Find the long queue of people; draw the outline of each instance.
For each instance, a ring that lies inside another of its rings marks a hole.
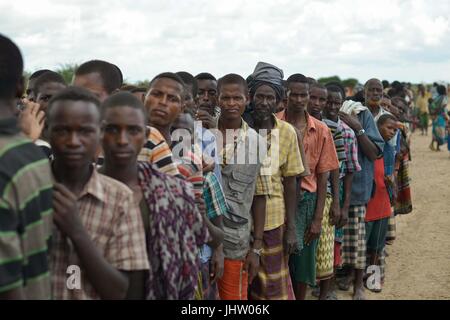
[[[304,300],[309,290],[321,300],[337,299],[336,290],[353,290],[354,300],[365,300],[365,289],[380,293],[384,281],[386,246],[395,239],[395,216],[412,212],[408,165],[411,160],[407,119],[408,103],[400,94],[385,95],[386,88],[379,79],[368,79],[360,96],[348,97],[340,83],[321,84],[299,73],[284,78],[284,72],[272,64],[260,62],[246,79],[237,74],[228,74],[218,79],[206,71],[195,76],[185,72],[165,72],[154,77],[147,88],[124,85],[122,72],[118,66],[102,60],[91,60],[78,67],[69,86],[56,71],[38,70],[24,84],[22,55],[18,47],[7,37],[0,35],[0,299],[36,299],[261,300]]]

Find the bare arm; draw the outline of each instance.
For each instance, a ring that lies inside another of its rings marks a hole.
[[[298,243],[296,235],[295,222],[295,216],[297,204],[297,179],[296,175],[291,177],[285,177],[283,180],[284,193],[284,197],[286,212],[287,227],[285,233],[285,242],[287,254],[292,254],[297,247]]]
[[[352,183],[354,174],[352,173],[347,173],[344,178],[344,200],[342,210],[342,216],[339,224],[339,228],[345,226],[348,222],[348,215],[350,204],[351,197]]]
[[[320,236],[322,223],[323,215],[325,204],[327,189],[327,181],[329,176],[329,172],[324,172],[326,173],[321,173],[317,175],[317,199],[316,208],[313,221],[310,227],[307,231],[305,235],[305,243],[308,244],[312,241],[316,239]]]

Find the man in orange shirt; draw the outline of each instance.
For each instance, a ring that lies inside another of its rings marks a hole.
[[[294,290],[298,300],[305,300],[307,285],[316,285],[316,254],[321,228],[327,190],[327,182],[330,172],[339,168],[338,160],[331,132],[325,124],[309,115],[306,110],[309,100],[309,85],[305,75],[295,74],[287,79],[288,93],[288,102],[286,111],[277,114],[278,118],[285,120],[292,124],[300,133],[311,175],[303,178],[300,186],[303,196],[299,199],[295,222],[300,252],[291,256],[290,263],[291,274],[294,282]]]

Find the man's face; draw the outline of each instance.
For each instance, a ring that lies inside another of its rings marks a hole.
[[[309,85],[306,83],[299,83],[294,82],[289,84],[288,89],[288,103],[287,108],[295,112],[301,112],[307,109],[309,99]]]
[[[96,72],[83,75],[75,75],[73,81],[73,85],[77,87],[81,87],[86,89],[93,94],[102,102],[107,99],[109,95],[104,86],[103,81],[100,74]]]
[[[265,121],[269,119],[275,111],[277,105],[276,94],[274,90],[270,86],[266,85],[261,85],[263,86],[258,87],[253,97],[254,107],[253,111],[253,115],[255,119],[261,121]]]
[[[211,80],[197,80],[198,87],[197,100],[197,105],[200,110],[204,110],[213,115],[214,113],[214,109],[217,104],[217,81]]]
[[[49,116],[49,128],[50,142],[56,161],[64,164],[67,168],[74,169],[80,169],[93,163],[99,142],[99,113],[96,105],[90,102],[80,101],[57,101],[52,107]]]
[[[25,92],[26,95],[28,100],[33,101],[37,100],[36,99],[36,96],[34,90],[34,86],[36,83],[37,78],[33,79],[28,80],[28,86],[26,91]]]
[[[369,81],[365,89],[365,100],[368,105],[369,106],[373,107],[380,106],[381,100],[383,96],[383,87],[381,82],[377,80],[371,80],[373,81]]]
[[[136,97],[141,101],[142,101],[143,104],[145,100],[145,98],[146,92],[140,91],[136,92],[131,93]]]
[[[186,86],[184,94],[184,109],[192,114],[195,114],[197,107],[194,98],[192,94],[192,86],[188,85],[190,86]]]
[[[119,107],[108,108],[103,116],[102,123],[102,130],[101,141],[106,161],[116,167],[122,167],[136,163],[138,155],[147,140],[147,132],[144,115],[142,111],[138,109],[126,106],[117,106]]]
[[[388,111],[390,111],[392,107],[391,100],[385,97],[384,96],[381,100],[380,105],[382,108]]]
[[[148,92],[145,102],[145,106],[149,114],[150,124],[160,127],[166,127],[171,126],[176,119],[183,110],[183,101],[182,97],[184,89],[182,85],[174,80],[167,78],[162,78],[155,80]]]
[[[338,92],[328,92],[327,102],[323,111],[326,118],[331,119],[329,120],[334,120],[338,118],[338,114],[343,102],[342,94]]]
[[[49,100],[56,94],[62,90],[66,88],[67,87],[63,84],[56,82],[48,82],[50,83],[46,83],[39,87],[39,89],[37,93],[37,97],[36,101],[40,106],[40,110],[44,111],[45,113],[47,112],[48,104]]]
[[[320,88],[316,87],[312,87],[309,94],[310,96],[308,106],[308,113],[317,118],[321,117],[322,110],[324,109],[327,102],[327,90],[325,89]]]
[[[397,126],[396,121],[395,121],[391,119],[386,120],[383,124],[378,126],[379,131],[381,136],[383,137],[384,141],[388,141],[392,139],[395,135],[397,128]]]
[[[248,101],[248,94],[242,85],[236,84],[226,84],[221,86],[221,89],[219,93],[219,105],[221,109],[221,119],[226,121],[230,121],[240,119],[244,111]]]

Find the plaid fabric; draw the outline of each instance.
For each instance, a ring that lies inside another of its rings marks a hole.
[[[410,186],[409,165],[409,158],[408,153],[405,153],[401,159],[400,162],[399,172],[397,178],[398,191],[397,200],[395,204],[395,214],[397,215],[401,214],[403,215],[411,213],[413,209],[412,207],[411,190]]]
[[[342,258],[344,266],[349,266],[356,269],[365,269],[366,265],[366,247],[365,216],[366,206],[350,206],[348,224],[344,228],[344,239],[342,247]]]
[[[393,213],[389,219],[388,226],[388,230],[386,236],[386,241],[392,241],[396,239],[396,220],[394,213]]]
[[[270,146],[269,154],[265,163],[266,168],[271,168],[271,182],[272,192],[267,196],[266,209],[266,218],[264,230],[266,231],[278,228],[285,224],[285,210],[284,191],[282,181],[282,177],[299,176],[304,170],[304,169],[298,146],[296,133],[293,127],[286,122],[278,119],[274,116],[275,126],[268,137]]]
[[[175,176],[179,174],[177,167],[174,163],[172,153],[169,147],[164,138],[161,134],[156,128],[150,127],[150,130],[147,142],[142,149],[138,157],[138,161],[143,162],[147,162],[154,165],[162,172],[170,175]]]
[[[340,163],[346,160],[346,155],[343,137],[342,127],[337,123],[328,119],[323,119],[323,122],[327,125],[331,132],[335,146],[338,158],[338,160]]]
[[[340,120],[339,120],[338,124],[342,130],[342,135],[344,143],[344,147],[346,155],[346,158],[341,167],[341,178],[345,176],[346,174],[361,171],[361,167],[359,163],[358,156],[358,145],[356,137],[354,132],[347,124]]]
[[[141,270],[149,270],[145,237],[145,233],[140,211],[133,200],[133,192],[120,182],[98,173],[94,170],[90,179],[78,199],[79,214],[83,224],[97,248],[108,262],[117,269],[126,271]],[[61,300],[83,300],[100,298],[90,282],[85,272],[81,268],[81,290],[69,290],[65,284],[69,276],[67,270],[69,266],[76,265],[82,268],[82,264],[71,241],[54,228],[54,240],[51,251],[52,281],[54,299]]]
[[[316,274],[318,280],[326,280],[332,278],[334,273],[334,250],[335,228],[331,223],[330,216],[330,211],[332,203],[332,197],[328,194],[326,199],[322,223],[322,231],[320,236],[319,241],[318,247],[316,255]]]
[[[213,172],[208,172],[204,177],[203,196],[205,203],[206,207],[207,215],[210,220],[222,215],[224,215],[227,211],[227,204],[223,190],[216,176]]]
[[[263,235],[263,249],[260,261],[260,267],[257,276],[250,287],[250,300],[289,300],[289,279],[288,256],[286,256],[284,252],[283,239],[285,227],[281,226],[280,227],[269,231],[265,231]]]

